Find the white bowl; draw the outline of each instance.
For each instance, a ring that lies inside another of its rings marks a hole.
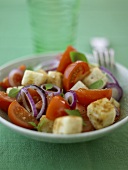
[[[1,123],[7,127],[20,134],[30,138],[33,139],[46,142],[59,143],[73,143],[86,141],[93,140],[108,134],[111,132],[115,131],[113,130],[118,130],[118,128],[128,122],[128,90],[127,86],[128,80],[128,70],[124,67],[121,65],[117,63],[115,69],[114,67],[113,73],[119,82],[123,89],[124,93],[123,97],[121,100],[121,116],[119,121],[112,125],[108,127],[102,129],[89,132],[87,132],[79,134],[63,135],[59,135],[47,133],[39,132],[26,129],[13,124],[8,119],[7,114],[0,110],[0,123]],[[1,80],[6,76],[7,76],[10,70],[17,67],[21,64],[25,64],[28,66],[35,66],[40,63],[48,60],[55,57],[55,56],[59,54],[40,54],[36,55],[26,56],[19,59],[9,63],[1,67],[0,68],[0,80]]]

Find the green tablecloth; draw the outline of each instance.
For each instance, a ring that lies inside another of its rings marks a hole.
[[[75,144],[56,144],[40,142],[29,139],[16,133],[0,124],[0,170],[31,170],[29,169],[38,170],[85,170],[83,169],[92,170],[110,170],[114,169],[119,170],[124,170],[128,169],[128,123],[113,133],[102,138],[92,141]],[[106,36],[110,41],[112,46],[116,52],[116,61],[119,62],[126,67],[128,67],[128,19],[128,0],[83,0],[81,3],[81,14],[80,12],[77,46],[80,49],[90,53],[91,51],[89,43],[90,39],[95,36]],[[30,30],[27,8],[25,0],[0,0],[0,65],[24,55],[33,53]]]

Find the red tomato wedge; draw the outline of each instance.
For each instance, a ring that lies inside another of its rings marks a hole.
[[[9,106],[15,99],[8,96],[7,93],[3,92],[5,91],[0,91],[0,109],[1,109],[6,112],[8,111],[8,108]]]
[[[46,113],[46,117],[51,120],[55,120],[57,117],[66,116],[67,114],[65,111],[65,109],[70,109],[70,107],[67,102],[68,101],[65,101],[63,97],[59,96],[54,96],[51,100],[48,106]]]
[[[76,93],[78,102],[82,105],[87,106],[91,103],[97,100],[102,98],[106,98],[110,99],[112,96],[112,89],[92,89],[94,90],[90,89],[83,89],[81,88],[75,91]]]
[[[57,70],[58,71],[62,73],[64,73],[64,71],[68,65],[72,63],[70,56],[70,52],[72,51],[76,51],[72,46],[68,46],[66,50],[65,51],[62,56],[59,64]]]
[[[65,91],[67,91],[78,81],[83,79],[85,75],[89,73],[90,69],[88,63],[81,61],[77,61],[73,63],[72,63],[69,65],[68,66],[65,71],[63,77],[63,86]]]
[[[33,123],[38,124],[38,122],[35,117],[32,116],[31,113],[30,113],[15,100],[16,101],[13,101],[10,105],[8,109],[8,115],[11,122],[21,127],[29,129],[34,129],[34,127],[28,122],[35,122]]]

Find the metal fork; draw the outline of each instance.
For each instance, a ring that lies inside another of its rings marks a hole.
[[[107,49],[100,50],[94,49],[93,51],[93,55],[96,62],[101,66],[108,67],[109,68],[113,68],[115,65],[115,58],[114,60],[115,56],[115,53],[113,49],[111,49],[105,48]]]

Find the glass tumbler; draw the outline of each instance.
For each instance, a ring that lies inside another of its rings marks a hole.
[[[63,51],[69,45],[75,45],[76,38],[77,36],[78,18],[79,14],[79,6],[80,0],[27,0],[28,8],[30,19],[32,34],[34,50],[34,52],[41,53],[39,52],[44,52]]]

